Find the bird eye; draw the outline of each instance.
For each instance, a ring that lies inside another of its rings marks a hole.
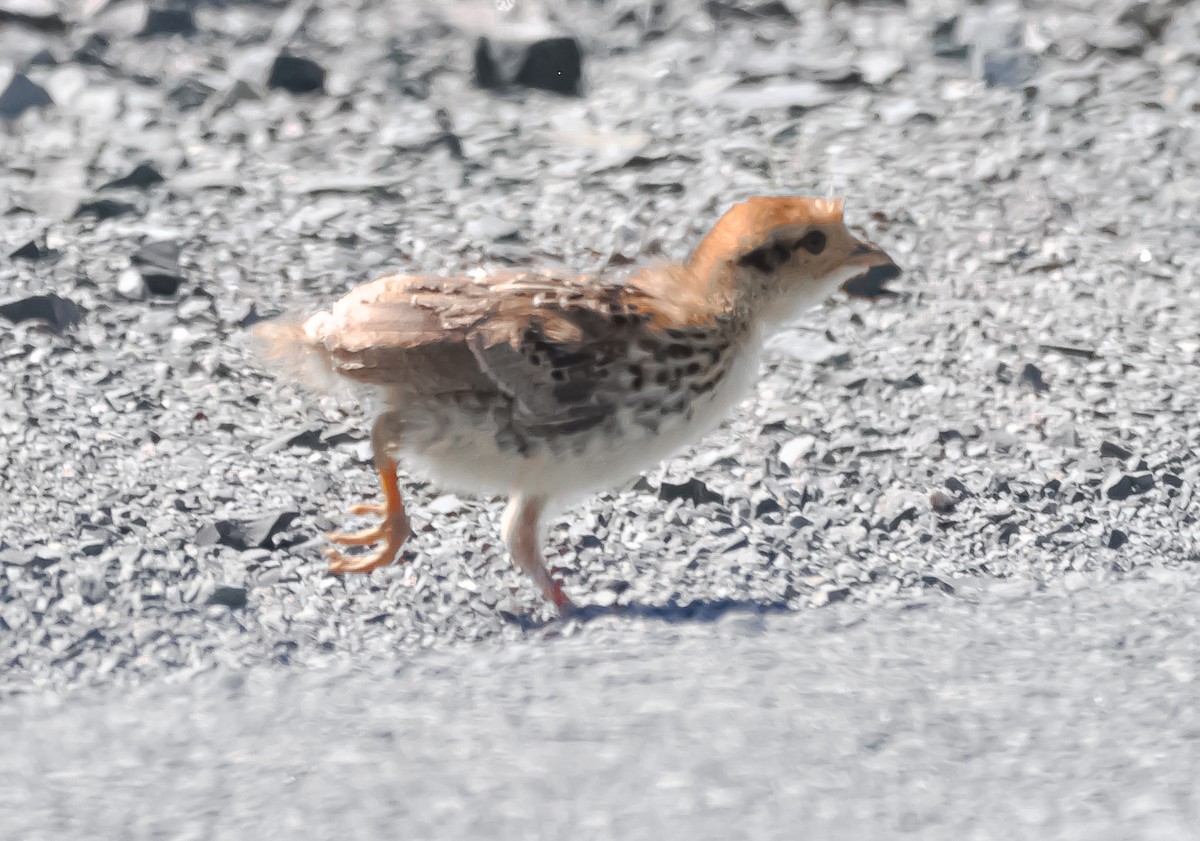
[[[826,238],[825,234],[815,229],[796,242],[794,247],[798,249],[802,248],[810,253],[814,255],[819,255],[824,249],[826,245]]]

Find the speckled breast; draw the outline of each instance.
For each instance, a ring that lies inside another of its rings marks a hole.
[[[398,400],[414,422],[420,417],[422,447],[442,449],[481,450],[486,436],[497,451],[516,457],[530,457],[543,453],[564,456],[610,451],[617,446],[634,446],[656,436],[677,436],[697,423],[710,427],[710,411],[728,409],[730,393],[746,386],[747,368],[757,362],[757,353],[745,334],[724,324],[717,328],[652,332],[633,329],[583,348],[544,341],[531,331],[516,349],[505,346],[478,351],[478,372],[486,377],[492,388],[446,389],[439,395],[412,395]]]

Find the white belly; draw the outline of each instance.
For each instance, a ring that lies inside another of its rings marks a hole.
[[[619,436],[596,435],[587,440],[587,445],[559,455],[546,448],[524,458],[497,446],[495,430],[486,426],[443,430],[432,445],[398,441],[397,453],[404,467],[427,478],[443,490],[491,496],[515,493],[543,496],[560,505],[617,486],[688,447],[716,427],[749,392],[759,369],[760,342],[750,341],[712,391],[693,402],[690,420],[681,414],[664,418],[656,433],[638,425],[631,416],[621,418],[616,426],[623,431]]]

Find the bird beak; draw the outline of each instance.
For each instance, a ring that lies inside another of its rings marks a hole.
[[[860,243],[852,252],[846,263],[855,274],[841,284],[841,288],[848,296],[873,300],[883,297],[898,297],[900,294],[886,288],[886,283],[900,276],[901,270],[886,252],[871,243]]]

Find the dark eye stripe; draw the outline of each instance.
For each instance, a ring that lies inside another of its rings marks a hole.
[[[782,243],[774,242],[757,248],[743,256],[738,261],[739,266],[752,268],[763,273],[768,273],[776,270],[787,262],[792,257],[792,249]]]
[[[789,261],[796,250],[802,249],[814,255],[820,254],[825,248],[827,240],[824,233],[814,229],[802,238],[789,245],[776,241],[761,246],[742,256],[738,261],[738,266],[751,268],[762,273],[769,273],[775,271]]]

